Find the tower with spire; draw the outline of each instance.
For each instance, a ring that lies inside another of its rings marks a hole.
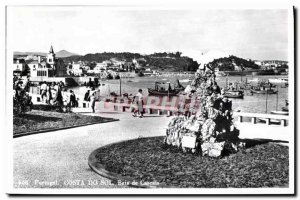
[[[47,55],[47,64],[50,65],[51,68],[54,69],[55,69],[55,61],[56,57],[55,59],[55,53],[54,53],[52,45],[51,45],[49,53]]]

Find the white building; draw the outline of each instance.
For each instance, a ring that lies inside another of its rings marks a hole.
[[[13,64],[13,70],[16,71],[24,72],[25,70],[25,66],[26,64],[24,60],[16,59],[14,59]]]
[[[62,77],[66,75],[66,69],[64,65],[61,60],[56,59],[54,51],[52,45],[51,45],[49,53],[47,54],[45,58],[41,58],[41,56],[35,56],[31,57],[34,59],[28,60],[26,62],[30,69],[30,77],[51,77],[58,76]]]
[[[103,62],[101,63],[97,63],[95,67],[94,66],[94,70],[98,71],[102,71],[107,70],[108,65],[107,62]]]
[[[28,67],[29,65],[30,71],[30,77],[53,77],[54,73],[54,69],[49,65],[48,66],[46,61],[41,59],[39,56],[37,60],[28,60],[27,63]]]

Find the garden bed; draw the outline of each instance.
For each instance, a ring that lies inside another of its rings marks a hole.
[[[230,155],[222,158],[215,158],[198,156],[190,153],[184,153],[174,147],[168,147],[163,144],[164,137],[154,137],[152,138],[141,138],[115,144],[100,148],[95,153],[95,158],[97,161],[94,167],[102,167],[106,170],[124,177],[129,177],[133,180],[139,182],[157,182],[163,187],[190,187],[213,188],[226,188],[230,187],[237,188],[281,187],[287,187],[289,182],[289,162],[288,147],[273,143],[258,143],[252,140],[248,147],[235,154]]]
[[[107,122],[116,121],[116,119],[110,118],[105,118],[98,116],[92,116],[84,115],[76,113],[63,113],[52,111],[47,111],[33,110],[28,112],[21,116],[13,116],[13,132],[14,136],[19,135],[30,132],[39,131],[43,131],[48,130],[50,131],[54,129],[64,128],[76,126],[93,124],[98,123],[103,123]]]

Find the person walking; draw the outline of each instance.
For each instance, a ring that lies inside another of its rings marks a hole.
[[[46,89],[46,103],[49,104],[50,104],[51,98],[52,100],[52,93],[50,85],[50,83],[48,83]]]
[[[84,101],[90,101],[90,96],[89,98],[90,94],[90,90],[86,90],[88,91],[86,92],[84,97]]]
[[[63,111],[63,101],[62,96],[61,89],[60,85],[55,83],[54,88],[55,91],[56,89],[56,94],[54,100],[54,104],[55,102],[58,107],[58,111],[61,112]]]
[[[70,90],[70,106],[72,107],[76,107],[76,97],[73,90]]]
[[[95,102],[96,98],[95,100],[96,96],[95,98],[96,92],[94,88],[95,87],[91,87],[91,91],[89,96],[90,100],[91,108],[92,108],[92,112],[95,113]]]
[[[47,97],[47,93],[46,95],[47,91],[47,85],[45,81],[44,81],[42,85],[41,86],[41,97],[43,102],[46,102],[46,98],[45,100],[44,97]]]
[[[142,89],[139,89],[137,94],[135,95],[134,100],[137,106],[137,109],[135,109],[133,116],[134,117],[138,116],[135,114],[139,114],[137,115],[141,118],[145,117],[143,115],[144,112],[143,107],[143,98]]]

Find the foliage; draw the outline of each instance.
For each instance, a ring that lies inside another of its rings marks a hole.
[[[232,56],[216,59],[215,58],[212,62],[208,63],[214,68],[218,67],[220,71],[233,71],[234,69],[234,63],[238,66],[242,67],[243,70],[247,69],[245,68],[252,69],[259,69],[260,67],[251,60],[247,60],[231,55]]]
[[[103,123],[107,122],[116,121],[116,119],[99,117],[100,116],[93,116],[83,115],[76,113],[59,113],[55,111],[44,111],[55,107],[51,107],[44,107],[39,110],[33,110],[29,112],[24,114],[22,117],[18,116],[13,116],[13,129],[14,135],[22,134],[27,132],[36,131],[49,130],[59,128],[70,127],[79,125],[83,125],[93,123]]]
[[[184,153],[176,148],[166,148],[162,143],[163,137],[152,137],[150,138],[143,138],[122,142],[98,149],[96,156],[98,160],[99,166],[104,165],[106,170],[120,174],[120,175],[129,177],[137,181],[150,182],[155,181],[159,182],[159,186],[176,187],[221,188],[250,188],[287,186],[289,183],[289,152],[288,147],[276,144],[256,141],[249,141],[246,149],[237,153],[221,158],[213,158],[205,156],[199,156],[192,154]]]
[[[88,64],[93,70],[95,63],[100,62],[114,58],[125,61],[130,62],[134,59],[144,58],[147,62],[148,66],[154,70],[171,71],[196,71],[198,67],[198,63],[192,59],[188,57],[182,57],[180,52],[171,53],[169,52],[157,53],[146,55],[142,55],[138,53],[133,53],[125,52],[119,53],[107,52],[103,52],[105,53],[87,54],[83,56],[74,56],[63,58],[66,63],[72,62],[83,61],[88,62]]]
[[[31,103],[31,98],[24,90],[20,90],[14,95],[13,100],[13,114],[16,115],[22,115],[26,112],[31,110],[32,102]]]

